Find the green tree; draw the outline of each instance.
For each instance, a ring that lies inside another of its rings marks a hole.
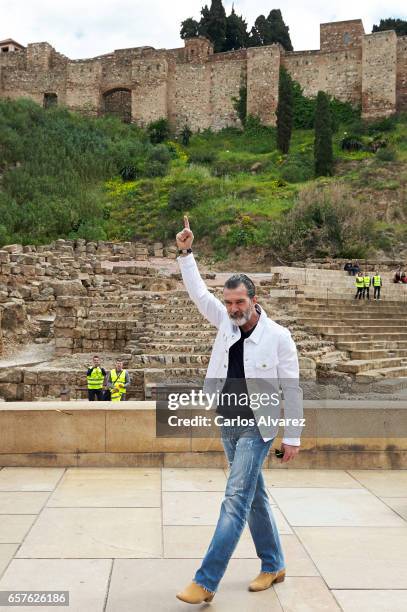
[[[184,146],[188,146],[192,135],[192,131],[189,127],[188,124],[185,124],[182,129],[181,132],[181,141]]]
[[[282,14],[280,9],[272,9],[267,18],[271,34],[271,43],[279,43],[283,46],[285,50],[292,51],[293,49],[289,33],[289,27],[285,23],[283,19]]]
[[[249,46],[261,46],[265,45],[270,44],[269,41],[271,37],[269,30],[269,25],[264,15],[259,15],[256,19],[254,24],[251,30],[249,38]]]
[[[332,136],[332,124],[329,98],[325,92],[319,91],[317,95],[315,114],[315,125],[314,156],[315,172],[316,176],[331,176],[333,173],[333,159]]]
[[[247,24],[243,17],[237,15],[233,6],[231,12],[226,21],[226,33],[225,38],[224,51],[243,48],[247,46],[248,39]]]
[[[293,106],[293,85],[291,77],[285,68],[281,66],[279,76],[279,99],[276,113],[277,119],[277,146],[282,153],[287,154],[289,150],[292,130],[293,126],[293,115],[294,111]]]
[[[170,130],[168,120],[165,118],[161,118],[157,120],[150,123],[147,127],[147,132],[149,136],[150,140],[152,144],[158,144],[163,142],[169,138],[170,134]]]
[[[180,35],[181,39],[193,38],[198,36],[199,32],[199,22],[192,18],[188,18],[182,22],[181,25]]]
[[[256,46],[269,45],[275,43],[279,43],[288,51],[292,51],[293,49],[289,33],[289,28],[285,23],[282,17],[281,11],[278,9],[272,9],[266,19],[264,15],[258,16],[250,33],[249,46]]]
[[[206,5],[201,9],[201,14],[202,16],[199,25],[199,34],[207,37],[214,44],[214,52],[220,52],[224,50],[226,37],[226,13],[221,0],[212,0],[210,8]]]
[[[247,112],[247,86],[244,84],[242,84],[239,89],[239,97],[232,97],[233,106],[241,122],[242,126],[245,126],[246,122]]]
[[[395,30],[397,36],[403,36],[407,35],[407,20],[390,18],[385,19],[381,19],[379,25],[373,25],[372,32],[376,32],[390,30]]]
[[[205,37],[210,38],[209,31],[208,33],[208,28],[210,25],[210,11],[209,7],[206,5],[201,8],[201,17],[199,23],[198,30],[198,34]]]

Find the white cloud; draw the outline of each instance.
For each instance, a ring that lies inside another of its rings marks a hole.
[[[48,41],[59,51],[72,58],[91,57],[121,48],[149,45],[159,48],[170,48],[184,46],[178,35],[181,21],[190,16],[199,18],[201,6],[211,0],[176,0],[172,2],[164,0],[69,0],[0,0],[0,39],[11,37],[22,43]],[[386,4],[381,0],[361,0],[357,3],[350,0],[338,0],[328,3],[318,0],[311,0],[305,4],[298,0],[287,0],[283,3],[272,3],[268,0],[235,0],[234,4],[236,12],[243,15],[250,27],[259,14],[267,14],[273,8],[281,8],[285,22],[289,25],[292,42],[296,50],[319,48],[319,24],[324,22],[359,18],[363,20],[366,32],[370,32],[373,24],[386,17],[407,18],[404,0],[389,0]],[[223,1],[228,13],[231,9],[232,1]]]

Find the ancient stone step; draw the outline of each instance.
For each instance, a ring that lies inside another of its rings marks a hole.
[[[371,370],[382,370],[390,368],[404,367],[407,368],[407,358],[395,357],[396,358],[361,360],[352,360],[346,361],[337,365],[337,369],[340,371],[356,374],[360,372]]]
[[[212,343],[206,344],[189,344],[185,342],[177,344],[173,343],[165,344],[166,343],[146,342],[140,341],[137,345],[142,351],[143,353],[154,354],[158,354],[179,353],[184,354],[188,353],[195,354],[210,354],[212,347]]]
[[[382,368],[378,370],[365,370],[356,374],[354,379],[359,382],[377,382],[381,379],[386,379],[403,377],[407,377],[407,365],[403,367],[396,367]]]
[[[338,325],[332,326],[328,325],[322,326],[324,325],[305,326],[305,328],[311,330],[316,334],[320,334],[326,338],[330,338],[339,341],[343,334],[353,334],[353,339],[366,340],[371,341],[377,338],[377,340],[383,339],[383,334],[391,334],[390,337],[396,339],[399,334],[407,333],[407,328],[405,327],[400,328],[397,326],[365,326],[353,327],[345,325]],[[399,339],[403,339],[401,335]]]
[[[363,325],[369,324],[374,325],[378,324],[383,325],[407,325],[406,320],[400,320],[400,314],[396,313],[384,313],[380,318],[376,314],[372,316],[355,317],[353,314],[350,318],[344,314],[340,316],[332,313],[326,314],[318,314],[311,317],[298,317],[297,322],[310,325],[325,323],[328,321],[331,325],[336,324],[345,324],[352,327],[359,326],[363,321]]]
[[[382,359],[394,357],[407,358],[407,349],[394,349],[389,348],[385,349],[358,350],[354,350],[350,351],[351,358],[356,360],[375,359]]]
[[[181,323],[160,323],[145,321],[147,322],[143,322],[143,328],[147,330],[148,329],[157,329],[157,327],[162,327],[167,330],[178,330],[179,334],[184,332],[182,331],[195,329],[198,330],[211,330],[215,329],[213,325],[204,321],[199,323],[197,322],[189,323],[185,322]]]
[[[189,365],[201,366],[207,366],[209,362],[209,355],[205,354],[191,354],[173,353],[171,354],[142,354],[133,356],[133,362],[136,367],[152,367],[156,368],[161,367]]]
[[[380,340],[393,339],[394,341],[401,340],[407,340],[407,332],[401,332],[400,333],[394,332],[366,332],[361,330],[357,337],[362,341],[365,340],[372,342],[376,340]],[[355,333],[331,333],[319,332],[323,335],[327,337],[332,337],[337,342],[342,342],[351,341],[355,339]]]
[[[355,351],[375,350],[376,349],[380,350],[387,351],[402,349],[407,349],[407,340],[378,340],[374,339],[370,341],[360,341],[338,342],[337,345],[340,349],[352,352]]]

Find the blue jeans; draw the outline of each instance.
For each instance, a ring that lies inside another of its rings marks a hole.
[[[231,469],[222,503],[219,517],[213,537],[200,568],[196,572],[193,581],[214,593],[226,570],[229,561],[237,545],[247,520],[257,553],[261,561],[261,571],[271,573],[281,570],[286,566],[277,527],[270,505],[261,468],[274,439],[264,442],[256,425],[252,426],[222,426],[221,432],[223,445]]]

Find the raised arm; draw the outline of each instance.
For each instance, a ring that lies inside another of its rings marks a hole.
[[[192,253],[180,255],[177,259],[180,269],[185,287],[191,299],[195,304],[202,315],[211,323],[218,328],[226,312],[226,307],[213,295],[209,291],[200,274],[194,257]],[[188,217],[184,215],[184,229],[176,235],[176,240],[178,249],[186,250],[191,248],[194,237],[189,225]]]

